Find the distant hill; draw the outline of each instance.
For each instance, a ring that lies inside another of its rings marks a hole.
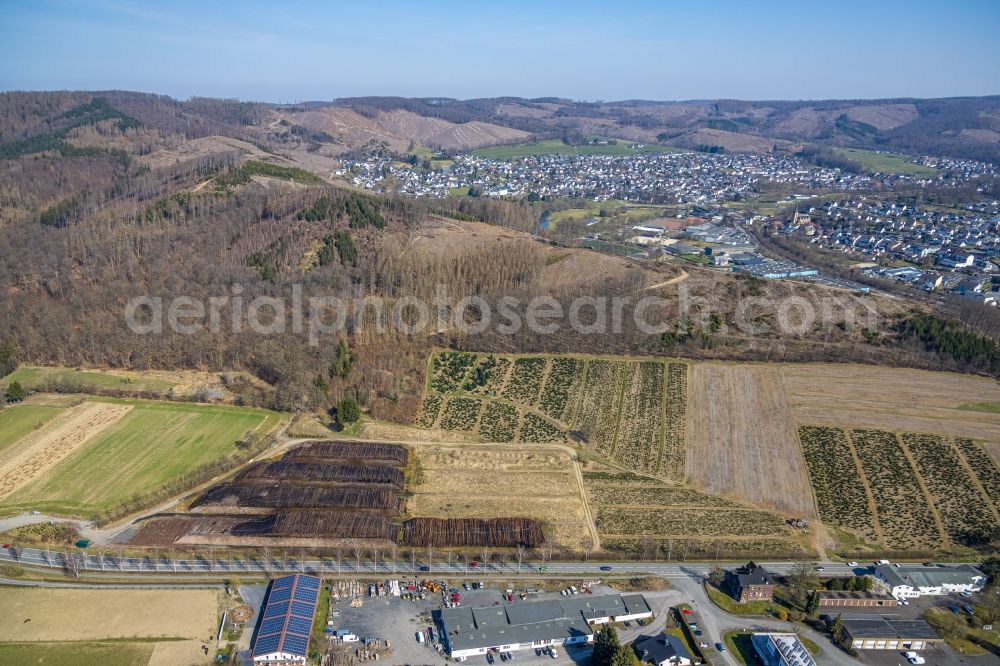
[[[715,146],[730,150],[765,151],[776,145],[806,143],[822,146],[852,147],[971,158],[995,162],[1000,160],[1000,96],[969,98],[794,101],[703,100],[671,102],[636,100],[591,103],[549,98],[531,100],[507,97],[469,100],[419,99],[391,97],[348,98],[331,101],[328,106],[349,108],[364,113],[404,111],[457,123],[477,121],[518,129],[546,138],[575,134],[600,134],[622,139],[665,143],[682,147]],[[731,133],[749,137],[743,140],[734,139]],[[323,103],[309,103],[314,108]]]

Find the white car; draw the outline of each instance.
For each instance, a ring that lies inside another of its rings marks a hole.
[[[559,656],[558,652],[555,647],[550,647],[550,651],[549,651],[551,658],[555,659]]]
[[[959,593],[961,597],[968,598],[972,598],[970,597],[974,596],[972,592],[968,591],[964,591]]]
[[[908,651],[903,654],[911,664],[925,664],[926,662],[925,658],[921,657],[917,652],[912,651]]]
[[[852,561],[847,563],[847,566],[852,567],[858,567],[859,565],[859,563],[855,561]]]

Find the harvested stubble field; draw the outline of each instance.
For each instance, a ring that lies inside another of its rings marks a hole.
[[[212,635],[216,625],[217,593],[212,590],[104,590],[4,588],[2,595],[4,611],[0,616],[0,641],[49,641],[55,638],[64,641],[79,641],[113,639],[174,637],[206,640]]]
[[[757,505],[796,515],[810,517],[815,515],[808,471],[800,449],[795,423],[787,402],[778,368],[769,366],[700,363],[694,366],[690,397],[692,408],[687,411],[688,436],[687,475],[696,484],[712,492],[729,495]]]
[[[965,374],[845,364],[780,365],[780,369],[789,406],[796,421],[807,424],[882,429],[892,431],[924,432],[989,441],[1000,441],[1000,413],[964,408],[968,403],[980,402],[1000,404],[1000,384],[990,379]]]
[[[500,518],[515,516],[531,517],[545,524],[547,534],[560,546],[578,550],[590,532],[581,491],[569,452],[561,448],[541,445],[528,450],[518,445],[498,445],[489,446],[423,446],[418,450],[419,469],[408,505],[408,514],[415,517],[457,518],[461,517]]]
[[[45,423],[59,415],[63,410],[59,407],[28,404],[22,404],[9,407],[0,411],[0,456],[5,456],[5,450],[10,446],[33,431],[42,427]]]
[[[60,462],[91,441],[124,416],[131,406],[86,402],[65,411],[3,450],[0,460],[0,498],[4,498],[45,475]]]
[[[137,495],[156,492],[202,466],[215,463],[238,452],[237,443],[252,433],[264,434],[279,425],[282,416],[264,410],[223,406],[136,400],[123,401],[101,398],[88,400],[25,438],[30,439],[54,429],[62,431],[61,437],[84,439],[61,461],[3,500],[4,507],[18,510],[33,509],[57,514],[89,516],[115,507]],[[76,408],[94,416],[60,426]]]

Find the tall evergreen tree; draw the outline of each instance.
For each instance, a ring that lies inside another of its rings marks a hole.
[[[595,637],[592,655],[592,663],[596,666],[610,666],[616,653],[621,646],[616,629],[610,624],[604,624]]]
[[[620,645],[616,650],[613,655],[610,662],[610,666],[635,666],[637,663],[637,659],[633,650],[631,647],[624,645]]]
[[[8,387],[6,392],[7,398],[10,402],[19,402],[23,400],[27,397],[27,393],[19,381],[12,381]]]

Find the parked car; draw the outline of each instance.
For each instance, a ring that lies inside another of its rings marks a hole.
[[[700,630],[695,630],[694,633],[695,636],[699,636],[699,637],[703,635],[703,632]]]
[[[903,653],[910,664],[923,664],[926,662],[925,658],[921,657],[917,652],[913,651],[908,651]]]
[[[487,659],[487,663],[492,664],[494,663],[494,658],[492,654],[493,653],[487,652],[486,659]]]
[[[700,642],[699,645],[700,648],[708,648],[709,646],[710,645],[706,642]]]
[[[973,595],[973,593],[968,591],[962,591],[964,592],[960,592],[960,596],[966,598],[971,598]]]
[[[464,589],[467,591],[471,589],[471,585],[468,582],[464,582],[463,585]]]
[[[720,652],[725,652],[726,650],[726,646],[721,642],[716,642],[715,645],[716,650]]]
[[[682,611],[683,614],[688,615],[692,614],[692,609],[688,608],[684,608]]]
[[[505,662],[508,660],[507,657],[506,653],[502,652],[501,651],[500,656],[501,662]]]
[[[603,565],[599,567],[600,571],[602,571],[607,572],[612,570],[612,567],[608,565]]]
[[[550,647],[550,649],[549,653],[551,658],[556,659],[557,659],[559,655],[557,649],[554,647]]]

